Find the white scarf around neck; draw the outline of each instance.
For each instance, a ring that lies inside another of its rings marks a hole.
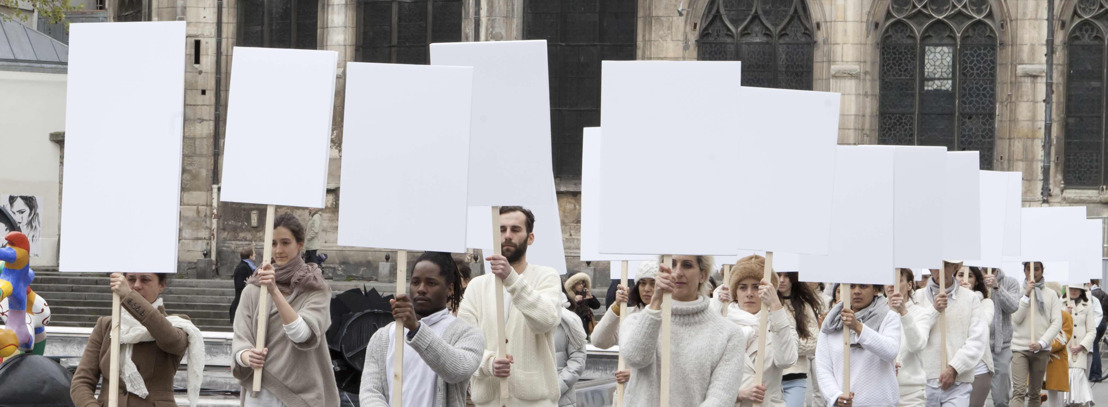
[[[121,317],[120,326],[120,377],[124,382],[128,391],[144,399],[148,396],[149,392],[141,375],[132,358],[134,345],[139,343],[156,341],[144,325],[128,312],[120,312]],[[165,316],[174,328],[182,329],[187,334],[188,346],[186,353],[187,363],[187,394],[190,407],[195,407],[199,399],[199,392],[203,377],[203,371],[205,364],[205,354],[203,337],[201,332],[190,320],[175,316]],[[159,298],[151,304],[155,309],[163,307],[163,299]]]

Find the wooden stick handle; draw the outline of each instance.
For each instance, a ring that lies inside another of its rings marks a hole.
[[[850,370],[850,329],[844,325],[843,330],[843,377],[842,381],[843,385],[843,394],[848,396],[851,392],[850,379],[851,375]],[[850,283],[844,283],[840,285],[840,299],[843,305],[843,310],[850,306]]]
[[[754,385],[763,384],[764,371],[766,360],[765,356],[766,352],[766,345],[768,333],[768,315],[770,311],[767,307],[763,302],[759,318],[759,327],[757,341],[758,350],[756,356]],[[776,287],[772,287],[772,272],[773,251],[766,251],[764,265],[764,275],[763,282],[768,285],[771,285],[771,289],[776,293]],[[762,403],[754,403],[754,406],[760,406]]]
[[[723,265],[722,271],[722,275],[723,281],[720,283],[729,288],[729,282],[732,265]],[[724,303],[721,308],[722,316],[727,317],[730,303]],[[733,295],[733,293],[728,292],[728,295]]]
[[[627,292],[631,291],[628,287],[628,261],[621,261],[621,284]],[[625,383],[619,383],[616,390],[614,407],[623,407],[623,395],[625,387]],[[621,329],[623,322],[626,318],[627,309],[625,300],[618,303],[620,318],[619,323]],[[617,372],[626,369],[622,350],[619,354],[617,364]]]
[[[110,365],[109,374],[109,381],[107,389],[108,393],[108,407],[117,407],[119,402],[119,381],[120,359],[120,345],[119,341],[120,333],[121,309],[121,299],[119,295],[113,292],[112,297],[112,315],[110,353],[109,361]]]
[[[894,289],[893,293],[901,293],[901,273],[899,268],[894,268]],[[905,302],[908,299],[904,298]]]
[[[1032,290],[1029,297],[1030,298],[1028,311],[1029,313],[1029,330],[1030,334],[1029,339],[1034,343],[1039,342],[1035,335],[1036,309],[1035,303],[1036,297],[1034,290]]]
[[[947,325],[945,312],[940,312],[939,316],[940,340],[940,345],[941,369],[945,369],[949,362],[947,347]],[[946,292],[945,262],[941,266],[938,272],[939,276],[939,283],[940,293]]]
[[[507,353],[507,346],[504,298],[504,285],[501,279],[494,276],[495,284],[496,313],[497,321],[497,358],[505,358]],[[500,206],[493,206],[491,209],[491,219],[492,219],[494,254],[498,255],[502,255],[502,245],[503,239],[501,234],[500,211]],[[500,388],[498,405],[505,406],[510,396],[507,378],[499,378]]]
[[[395,327],[394,352],[394,370],[393,385],[391,403],[392,407],[402,407],[402,400],[404,355],[405,341],[404,327],[398,320]],[[407,250],[399,250],[397,258],[396,296],[407,293]]]
[[[661,346],[660,363],[660,406],[670,406],[670,383],[671,349],[672,311],[672,293],[665,293],[662,298]],[[663,258],[663,263],[672,268],[673,255],[665,255]]]
[[[269,301],[267,287],[260,287],[259,296],[257,320],[256,343],[255,349],[260,352],[265,348],[266,342],[267,328],[269,320]],[[267,205],[265,230],[263,244],[263,265],[270,263],[272,256],[274,220],[275,220],[275,205]],[[253,392],[257,393],[261,391],[262,378],[263,368],[255,368],[253,376]]]

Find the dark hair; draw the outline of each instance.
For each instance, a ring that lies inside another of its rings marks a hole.
[[[7,208],[0,206],[0,224],[5,225],[8,231],[11,232],[21,231],[21,230],[13,215],[9,211]]]
[[[1026,271],[1027,265],[1030,263],[1034,264],[1032,265],[1037,265],[1040,269],[1044,269],[1045,271],[1045,267],[1041,261],[1036,261],[1032,262],[1026,261],[1022,263],[1024,267],[1024,271]],[[1033,271],[1034,267],[1032,267]]]
[[[1099,285],[1101,280],[1099,279],[1092,279],[1091,278],[1090,283],[1095,285]]]
[[[290,231],[297,243],[304,243],[305,239],[305,233],[303,225],[299,220],[299,219],[290,213],[286,212],[279,215],[275,218],[273,228],[284,227]]]
[[[909,301],[915,302],[914,296],[910,294],[913,294],[916,289],[915,285],[914,272],[909,268],[898,268],[900,276],[906,278],[909,289],[909,295],[904,300]]]
[[[462,280],[467,281],[472,280],[472,271],[470,266],[464,257],[463,259],[455,260],[456,267]]]
[[[817,295],[806,283],[800,282],[798,272],[780,272],[789,280],[791,288],[791,296],[788,298],[783,297],[778,290],[778,297],[783,301],[787,299],[791,306],[796,324],[797,335],[802,339],[807,339],[812,337],[819,332],[809,332],[807,321],[809,317],[807,313],[803,312],[805,305],[812,309],[814,315],[819,315],[822,311],[822,298]]]
[[[15,202],[21,199],[28,208],[32,212],[37,214],[38,209],[38,205],[37,200],[34,196],[28,195],[10,195],[8,199],[9,203],[9,207],[13,207]]]
[[[535,220],[534,214],[529,210],[521,206],[501,206],[499,212],[501,215],[510,213],[515,212],[520,212],[524,214],[526,218],[526,230],[528,234],[533,233]]]
[[[239,250],[240,258],[244,260],[248,259],[254,254],[254,250],[253,246],[246,246]]]
[[[973,274],[975,282],[972,287],[972,290],[982,293],[983,298],[989,298],[989,291],[987,287],[984,282],[984,278],[982,270],[980,267],[972,266],[968,267],[971,273]]]
[[[125,278],[127,274],[153,274],[157,277],[159,284],[167,284],[168,282],[168,278],[169,274],[167,273],[123,273]]]
[[[1087,290],[1079,289],[1080,291],[1080,296],[1075,300],[1075,304],[1079,304],[1083,301],[1085,302],[1089,302]],[[1066,296],[1068,297],[1068,292]],[[1073,287],[1068,287],[1071,288],[1075,288]]]
[[[453,287],[454,294],[450,299],[450,310],[458,310],[462,295],[461,278],[457,264],[450,253],[428,251],[419,256],[414,264],[426,261],[430,262],[438,267],[441,275],[444,279],[445,283]]]
[[[643,281],[648,279],[636,279],[634,284],[631,288],[628,295],[628,307],[634,307],[645,306],[647,305],[643,300],[640,293],[639,286],[641,280]],[[649,280],[653,280],[653,278],[649,278]]]

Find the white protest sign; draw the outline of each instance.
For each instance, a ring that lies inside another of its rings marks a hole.
[[[981,170],[979,174],[980,180],[980,210],[981,256],[977,259],[967,259],[963,262],[968,266],[993,267],[1000,267],[1003,262],[1004,243],[1008,234],[1007,222],[1009,218],[1007,211],[1010,205],[1008,190],[1010,182],[1007,173]]]
[[[358,114],[346,116],[344,126],[342,171],[341,175],[342,203],[339,207],[338,244],[348,246],[451,252],[466,251],[467,175],[469,155],[460,153],[469,149],[471,87],[473,68],[417,65],[348,63],[345,108]]]
[[[1022,208],[1021,243],[1021,257],[1023,261],[1039,261],[1044,262],[1044,277],[1049,281],[1055,281],[1064,282],[1069,280],[1068,269],[1062,271],[1060,266],[1045,267],[1045,262],[1063,262],[1068,263],[1074,260],[1074,240],[1072,234],[1076,233],[1080,226],[1086,219],[1086,208],[1081,205],[1071,207],[1052,207]]]
[[[593,127],[584,129],[583,136],[581,192],[581,216],[580,257],[581,261],[657,260],[657,256],[638,254],[602,254],[599,250],[598,243],[600,230],[599,223],[599,193],[601,189],[600,180],[602,132],[600,128]],[[617,267],[612,273],[619,279],[620,271]],[[647,197],[649,193],[643,193],[639,197]]]
[[[533,205],[525,207],[535,215],[535,224],[534,228],[535,240],[527,249],[527,259],[529,264],[535,264],[554,268],[561,275],[565,275],[567,270],[560,218],[560,214],[556,198],[552,202],[544,205]],[[481,250],[486,257],[493,253],[493,238],[489,232],[492,230],[491,207],[471,207],[468,210],[467,235],[466,247]],[[486,260],[485,265],[486,272],[490,269],[490,265]],[[548,185],[549,189],[554,190],[552,179]]]
[[[1008,184],[1007,193],[1005,200],[1005,211],[1006,215],[1005,224],[1005,231],[1003,247],[1003,256],[1008,257],[1019,257],[1021,249],[1021,227],[1022,189],[1023,185],[1021,172],[1003,172],[1007,179]]]
[[[651,260],[636,260],[628,261],[628,280],[635,280],[642,264],[647,261],[652,261],[657,262],[656,255],[655,258]],[[610,279],[619,281],[622,277],[621,272],[621,265],[622,261],[610,261]]]
[[[773,260],[772,269],[776,272],[791,272],[800,271],[800,254],[787,252],[775,252],[773,254]],[[735,260],[727,263],[733,265],[740,259],[752,255],[765,256],[765,251],[757,250],[739,250],[737,256],[734,256]],[[716,256],[717,261],[722,256]],[[719,266],[719,262],[715,265]]]
[[[749,87],[742,87],[739,95],[740,107],[738,111],[741,133],[734,130],[724,134],[737,134],[742,146],[737,150],[722,150],[732,152],[730,172],[740,174],[743,179],[737,183],[724,183],[726,189],[742,190],[744,198],[727,202],[738,215],[742,233],[734,233],[739,240],[736,248],[774,251],[774,269],[780,259],[776,255],[778,251],[822,255],[828,251],[831,216],[832,191],[834,184],[835,152],[839,130],[840,94],[835,93]],[[797,112],[803,112],[803,119],[797,119]],[[724,125],[732,122],[718,118]]]
[[[599,222],[600,226],[599,249],[601,253],[732,255],[738,247],[739,217],[733,206],[738,199],[750,199],[740,187],[747,176],[737,173],[734,153],[740,151],[741,128],[731,120],[740,110],[740,62],[670,61],[604,61],[602,66],[601,117],[603,132]],[[704,190],[713,192],[711,199],[703,197]],[[737,186],[720,190],[719,185]]]
[[[894,148],[883,146],[839,146],[837,150],[836,168],[829,254],[825,256],[801,255],[801,267],[804,281],[827,281],[864,284],[894,284],[894,227],[895,189],[894,185],[895,161]]]
[[[324,208],[332,126],[333,108],[338,53],[330,51],[235,47],[228,95],[226,134],[220,197],[221,201],[273,205]],[[292,165],[296,170],[275,172],[276,165]]]
[[[554,191],[541,181],[552,177],[550,105],[546,40],[534,41],[516,41],[437,43],[430,46],[431,65],[474,66],[470,153],[468,206],[499,206],[514,205],[531,206],[548,204],[553,198]]]
[[[1090,279],[1099,279],[1102,271],[1103,253],[1103,219],[1087,219],[1079,224],[1073,236],[1075,241],[1073,245],[1074,259],[1070,261],[1071,267],[1068,281],[1069,285],[1081,285],[1088,283]]]
[[[71,24],[67,82],[65,163],[61,215],[59,272],[112,272],[173,273],[177,272],[179,209],[181,185],[185,57],[181,50],[185,43],[186,23],[171,22]],[[109,246],[122,250],[115,254],[105,250]]]
[[[981,257],[980,214],[980,196],[979,153],[975,151],[961,151],[959,152],[948,152],[943,195],[943,220],[942,224],[943,260],[953,260],[976,259]]]
[[[946,167],[947,153],[945,147],[918,147],[896,146],[895,151],[895,166],[894,183],[895,195],[894,224],[894,267],[910,268],[935,267],[942,261],[942,249],[943,199],[945,172],[941,170]]]

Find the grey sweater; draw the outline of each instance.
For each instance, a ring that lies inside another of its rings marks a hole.
[[[998,287],[991,290],[989,297],[996,306],[992,323],[990,348],[994,354],[999,352],[1004,348],[1010,346],[1013,330],[1011,315],[1018,309],[1020,300],[1022,296],[1020,284],[1015,278],[1006,276],[1002,270],[997,270],[996,278]]]
[[[736,405],[745,362],[746,339],[737,326],[723,318],[719,313],[710,311],[708,297],[700,296],[697,300],[686,302],[673,301],[672,312],[670,385],[670,405],[676,407],[704,406],[729,407]],[[625,407],[659,407],[661,312],[647,308],[642,311],[628,316],[619,333],[620,350],[631,373],[625,394]]]
[[[464,407],[470,378],[479,366],[484,351],[485,343],[482,331],[458,319],[446,329],[441,337],[436,334],[427,326],[422,326],[407,344],[415,350],[423,360],[437,375],[435,387],[435,407]],[[390,330],[394,322],[379,329],[372,337],[367,347],[360,389],[360,402],[363,407],[389,407],[391,390],[387,383],[387,358]]]

